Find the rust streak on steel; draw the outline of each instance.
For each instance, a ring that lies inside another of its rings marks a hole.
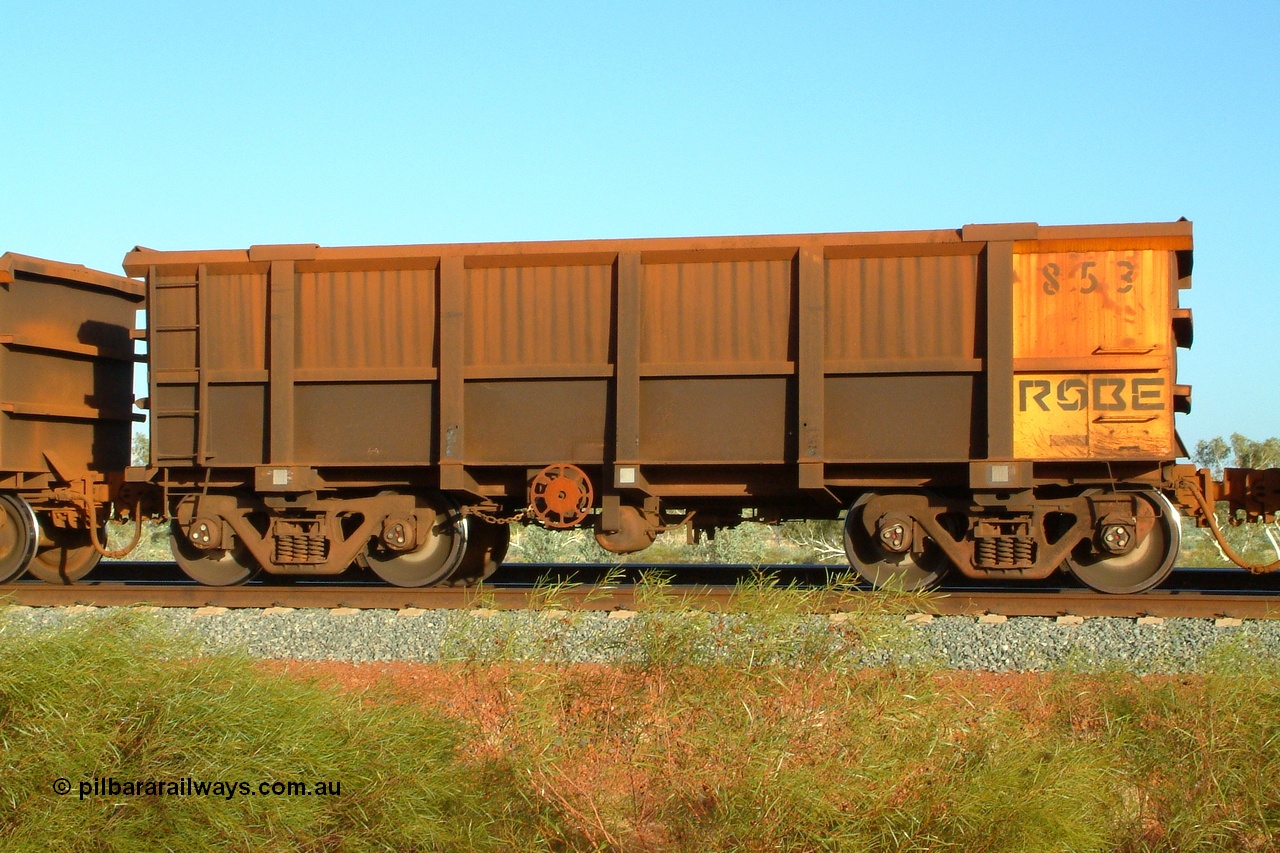
[[[507,587],[485,587],[481,590],[446,588],[411,589],[379,586],[334,587],[276,586],[205,587],[182,585],[146,585],[103,582],[61,587],[47,584],[21,583],[0,586],[0,603],[34,606],[129,606],[148,604],[172,607],[221,606],[231,608],[263,608],[267,607],[393,609],[412,607],[428,609],[461,609],[484,606],[515,610],[547,604],[547,590]],[[1174,591],[1158,591],[1137,595],[1105,595],[1084,591],[1038,591],[1034,592],[954,592],[925,599],[920,608],[942,615],[978,615],[990,612],[1003,615],[1051,617],[1061,615],[1131,617],[1203,618],[1230,617],[1254,619],[1280,618],[1280,597],[1272,595],[1211,594]],[[635,587],[625,586],[606,589],[585,585],[555,592],[554,607],[576,610],[636,609]],[[730,611],[737,588],[729,586],[669,587],[669,593],[692,609]],[[850,598],[864,593],[831,593],[814,607],[816,613],[833,612],[850,607]]]

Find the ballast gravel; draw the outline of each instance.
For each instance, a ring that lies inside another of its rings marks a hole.
[[[366,611],[308,609],[46,608],[11,606],[0,609],[0,638],[73,624],[76,620],[126,618],[149,619],[178,635],[195,638],[207,651],[235,651],[259,658],[352,661],[535,661],[565,663],[652,663],[807,664],[824,661],[856,666],[924,665],[961,670],[1040,671],[1068,668],[1076,671],[1123,670],[1143,674],[1199,671],[1227,650],[1242,646],[1255,654],[1280,656],[1280,621],[1247,621],[1239,626],[1198,619],[1166,619],[1157,625],[1126,618],[1090,618],[1079,622],[1029,617],[990,622],[967,616],[940,617],[825,615],[775,617],[697,612],[623,614],[603,612],[456,610]]]

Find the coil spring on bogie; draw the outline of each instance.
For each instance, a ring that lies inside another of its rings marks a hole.
[[[1031,565],[1034,561],[1034,540],[1024,537],[1001,536],[978,538],[975,543],[975,562],[980,568],[1011,568]]]
[[[323,563],[327,560],[328,541],[325,536],[301,535],[280,535],[275,538],[275,562],[282,564],[314,564]]]

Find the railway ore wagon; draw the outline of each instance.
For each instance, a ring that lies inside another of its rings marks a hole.
[[[99,518],[104,522],[130,455],[132,421],[144,418],[133,413],[134,315],[143,305],[145,290],[141,282],[72,265],[7,253],[0,256],[0,581],[8,581],[25,571],[52,583],[70,583],[88,573],[102,556],[93,543]]]
[[[1129,593],[1153,586],[1168,574],[1180,543],[1172,463],[1183,451],[1172,418],[1189,406],[1189,389],[1176,384],[1175,347],[1191,343],[1191,313],[1178,307],[1179,290],[1190,287],[1191,223],[1112,226],[971,225],[957,230],[709,238],[328,248],[311,245],[262,245],[243,250],[172,252],[138,248],[124,259],[127,274],[145,277],[149,302],[151,465],[129,475],[165,490],[176,558],[190,575],[210,585],[242,582],[260,569],[277,574],[336,574],[357,562],[396,585],[472,582],[489,573],[505,553],[509,520],[526,518],[556,529],[591,524],[601,545],[618,553],[641,550],[663,529],[681,524],[706,529],[757,519],[846,517],[844,542],[855,571],[877,585],[927,586],[951,569],[979,578],[1038,579],[1064,567],[1098,590]]]

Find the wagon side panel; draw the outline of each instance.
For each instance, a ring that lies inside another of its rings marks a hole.
[[[465,318],[462,338],[463,420],[465,427],[465,462],[475,465],[540,466],[556,463],[601,465],[610,446],[610,407],[614,344],[614,260],[608,255],[583,256],[571,254],[532,257],[474,256],[466,258],[461,271],[461,305]]]
[[[794,421],[796,388],[797,318],[794,249],[774,252],[647,253],[642,255],[639,307],[639,456],[644,462],[665,464],[778,463],[795,461],[797,436]]]
[[[294,310],[293,412],[294,436],[291,461],[309,465],[375,465],[426,466],[434,457],[436,379],[438,374],[437,347],[437,269],[430,268],[342,270],[304,268],[297,276]]]
[[[0,256],[0,480],[19,488],[43,488],[81,478],[99,480],[103,474],[122,471],[129,462],[132,422],[142,416],[133,414],[133,344],[131,337],[136,311],[144,301],[141,283],[75,266],[8,254]]]
[[[833,463],[964,461],[984,455],[986,438],[981,403],[983,388],[983,293],[979,280],[977,247],[960,245],[943,254],[932,254],[928,247],[914,247],[914,254],[862,257],[847,249],[831,247],[826,262],[824,345],[826,453]]]

